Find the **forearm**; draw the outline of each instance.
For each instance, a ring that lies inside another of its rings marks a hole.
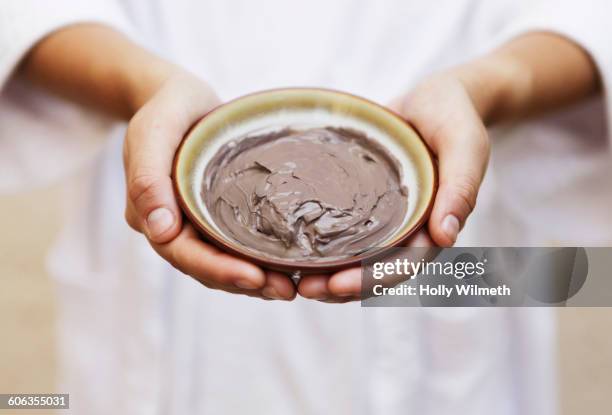
[[[515,39],[480,59],[453,69],[454,74],[459,77],[465,85],[483,119],[487,125],[518,119],[557,109],[580,101],[598,92],[601,87],[596,67],[589,55],[579,46],[567,39],[550,33],[531,33]]]
[[[54,32],[36,44],[24,59],[18,70],[18,75],[31,82],[54,93],[83,104],[94,107],[110,115],[126,119],[130,118],[177,68],[135,44],[120,33],[108,27],[91,24],[81,24],[67,27]]]

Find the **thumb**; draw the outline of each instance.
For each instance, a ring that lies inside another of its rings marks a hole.
[[[138,112],[130,121],[124,145],[124,159],[127,189],[127,198],[126,219],[133,228],[146,234],[150,241],[156,243],[166,243],[174,239],[180,233],[182,226],[182,215],[175,197],[171,173],[174,155],[185,133],[195,121],[220,102],[212,90],[204,83],[189,73],[181,72],[172,77]]]
[[[128,180],[128,207],[126,211],[126,217],[130,225],[135,229],[144,233],[153,243],[165,243],[175,238],[180,232],[182,221],[180,210],[175,200],[171,180],[169,176],[145,175],[137,174],[132,178]]]
[[[182,135],[182,129],[178,129],[171,123],[158,122],[154,117],[151,121],[145,115],[144,119],[133,120],[128,129],[124,149],[124,159],[126,176],[127,198],[126,218],[129,224],[138,231],[143,232],[153,243],[166,243],[173,239],[179,234],[182,224],[182,216],[175,197],[172,180],[170,176],[173,156]]]
[[[463,134],[458,130],[454,130],[452,137],[445,137],[441,136],[432,141],[432,149],[438,155],[439,169],[439,187],[428,226],[431,237],[439,246],[448,247],[454,244],[460,231],[476,204],[477,195],[487,166],[489,150],[488,139],[484,127],[476,129],[466,129]]]
[[[487,131],[471,99],[460,82],[453,78],[443,77],[435,77],[419,85],[409,95],[393,100],[390,106],[415,126],[438,160],[439,186],[428,224],[429,233],[435,244],[444,247],[452,246],[455,242],[459,232],[475,206],[478,192],[486,170],[489,156],[490,146]]]

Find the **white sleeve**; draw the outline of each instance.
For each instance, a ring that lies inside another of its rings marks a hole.
[[[502,41],[530,31],[545,31],[554,33],[567,38],[582,47],[591,57],[596,65],[602,79],[609,138],[612,130],[612,35],[610,23],[612,16],[612,1],[608,0],[521,0],[522,12],[508,25],[506,30],[502,31]]]
[[[3,0],[0,4],[0,87],[5,84],[15,66],[33,45],[45,36],[62,27],[72,24],[83,22],[94,22],[109,25],[123,31],[131,31],[130,26],[119,4],[112,0],[96,0],[92,1],[68,0],[55,0],[51,2],[46,2],[38,0]]]
[[[115,28],[133,37],[133,30],[118,0],[55,0],[51,2],[35,0],[1,0],[0,5],[0,192],[15,191],[47,183],[73,171],[92,159],[104,143],[113,124],[110,120],[78,106],[74,105],[29,86],[12,76],[17,65],[27,52],[40,40],[52,32],[68,25],[85,22],[101,23]]]

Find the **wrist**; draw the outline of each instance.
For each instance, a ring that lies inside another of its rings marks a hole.
[[[452,71],[457,78],[463,84],[484,124],[488,126],[513,119],[520,115],[521,109],[528,100],[531,88],[531,76],[527,68],[514,58],[498,54],[491,54],[456,68]]]
[[[180,68],[153,55],[148,55],[146,59],[140,59],[136,60],[136,66],[135,70],[128,70],[122,79],[121,83],[125,92],[125,100],[128,111],[128,115],[130,118],[152,98],[162,87],[169,79],[182,71]]]

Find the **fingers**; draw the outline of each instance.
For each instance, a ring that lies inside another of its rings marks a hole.
[[[300,295],[306,298],[320,301],[324,301],[332,297],[332,295],[327,285],[330,275],[303,275],[298,284],[298,291]]]
[[[217,289],[233,293],[263,298],[289,301],[295,298],[296,292],[295,286],[288,276],[277,272],[270,271],[266,273],[257,266],[227,254],[203,242],[191,225],[186,224],[177,237],[167,243],[151,244],[157,253],[169,262],[173,267],[197,280],[207,287],[213,289]]]
[[[265,275],[259,267],[226,254],[203,242],[199,237],[191,225],[186,224],[178,236],[168,243],[158,244],[152,243],[153,248],[164,258],[180,271],[214,288],[229,289],[244,291],[253,291],[260,290],[265,285]]]
[[[362,281],[362,277],[361,268],[354,268],[342,271],[341,271],[331,276],[328,283],[329,291],[335,296],[345,298],[359,299],[361,295]]]
[[[296,287],[292,281],[287,275],[273,271],[268,271],[266,274],[266,282],[261,292],[263,297],[269,299],[290,301],[294,299],[297,293]]]
[[[331,275],[306,275],[302,277],[298,285],[298,292],[303,297],[329,303],[343,303],[360,299],[361,289],[361,271],[359,267],[347,270]]]

